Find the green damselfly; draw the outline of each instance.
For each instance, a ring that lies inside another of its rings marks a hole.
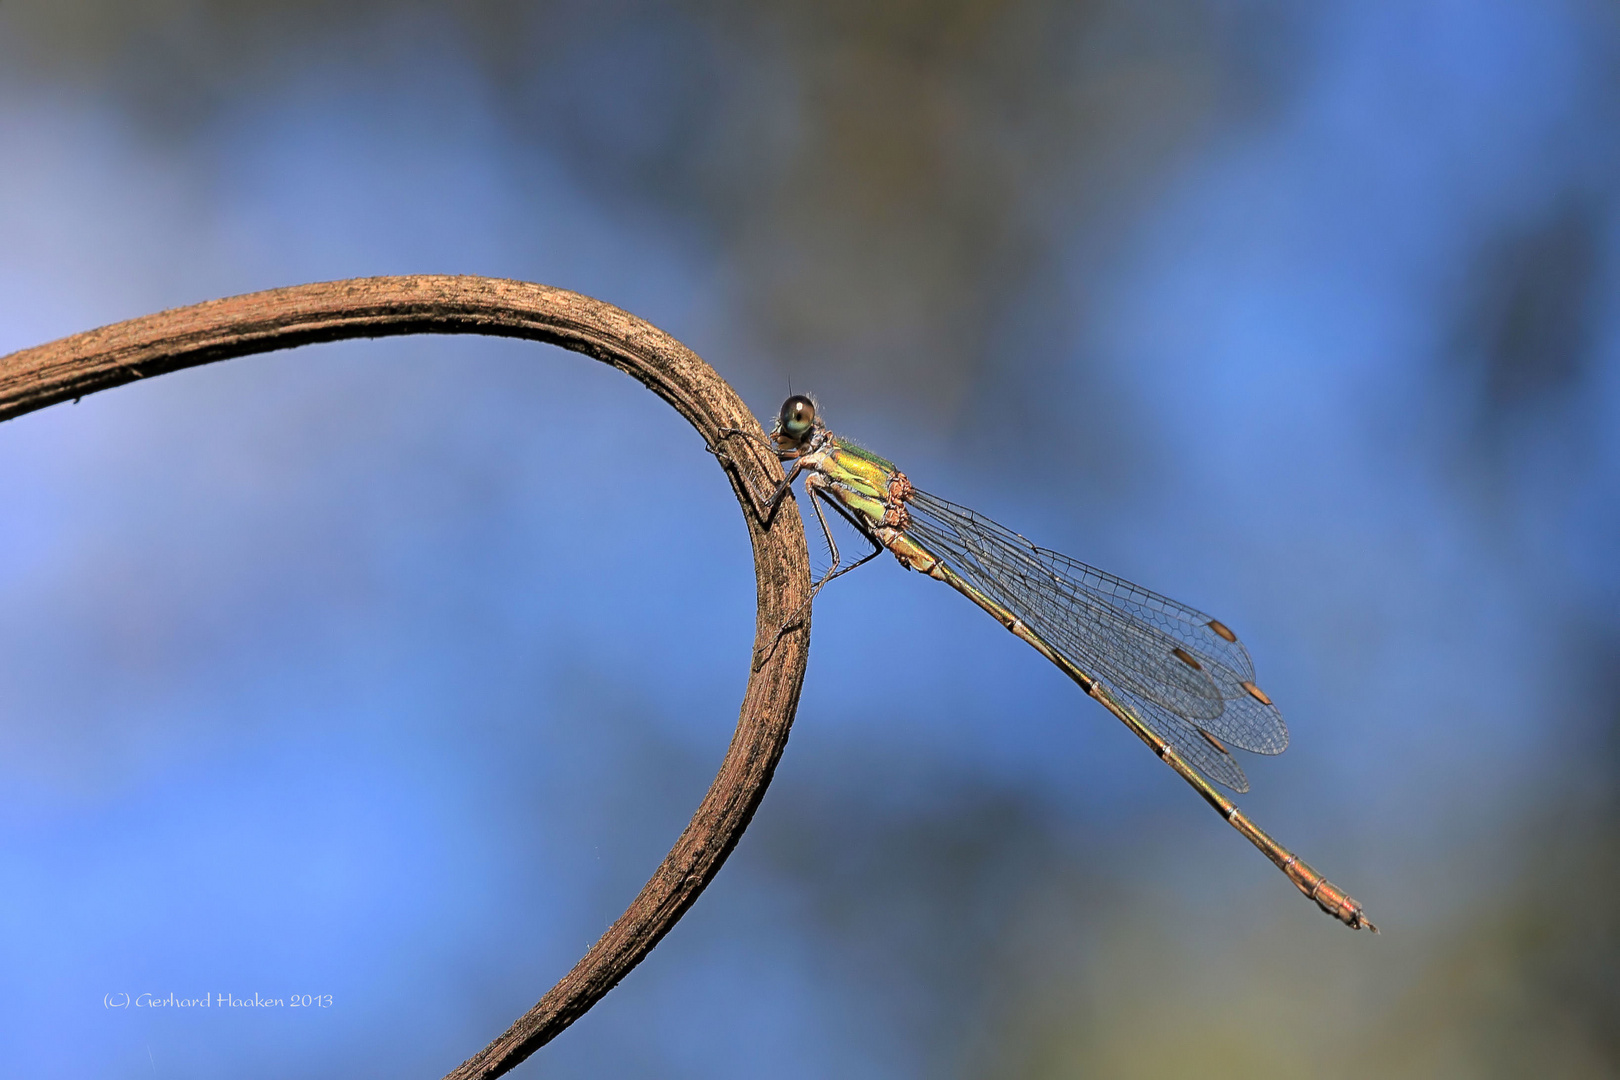
[[[1280,711],[1257,685],[1247,649],[1225,624],[1201,612],[1032,543],[979,514],[916,489],[894,464],[835,436],[826,426],[810,398],[796,394],[785,401],[770,435],[773,451],[790,468],[768,499],[754,498],[766,520],[800,476],[832,553],[832,565],[815,584],[811,598],[829,581],[889,550],[903,566],[950,584],[1042,654],[1126,725],[1324,911],[1353,928],[1376,930],[1356,901],[1271,838],[1214,787],[1218,783],[1241,794],[1249,784],[1228,745],[1261,754],[1281,753],[1289,739]],[[871,543],[872,551],[844,566],[821,506],[825,503]]]

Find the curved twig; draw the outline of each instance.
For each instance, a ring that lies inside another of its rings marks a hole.
[[[414,276],[362,279],[292,287],[203,303],[105,327],[0,358],[0,421],[135,380],[230,358],[316,342],[417,333],[472,333],[540,340],[586,354],[628,373],[667,401],[694,426],[724,466],[743,509],[754,551],[757,589],[755,656],[761,655],[810,592],[808,560],[801,520],[790,500],[767,530],[757,518],[740,468],[770,478],[776,461],[755,439],[725,439],[724,431],[757,423],[730,386],[706,363],[667,334],[618,308],[572,292],[533,284],[475,277]],[[633,903],[562,980],[491,1044],[449,1074],[446,1080],[496,1077],[512,1068],[582,1015],[647,955],[713,879],[758,807],[787,740],[806,665],[810,624],[805,617],[750,674],[737,727],[719,772],[684,832]]]

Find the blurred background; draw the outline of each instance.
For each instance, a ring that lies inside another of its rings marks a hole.
[[[570,1077],[1595,1077],[1620,1075],[1620,139],[1620,8],[1608,1],[1274,0],[735,3],[10,0],[0,8],[0,354],[166,307],[279,285],[380,273],[472,273],[554,283],[619,305],[682,338],[768,416],[789,390],[815,392],[833,428],[898,461],[916,483],[1059,549],[1214,613],[1241,633],[1294,735],[1282,758],[1248,758],[1250,814],[1363,902],[1384,935],[1353,934],[1318,912],[1115,721],[968,602],[882,558],[823,594],[795,736],[754,825],[702,902],[616,991],[514,1075]],[[9,1073],[39,1077],[440,1076],[534,1003],[633,897],[695,807],[727,744],[746,675],[754,605],[747,541],[726,481],[689,427],[631,380],[575,355],[524,343],[418,338],[307,348],[169,376],[20,418],[0,428],[0,1046]],[[105,994],[333,995],[324,1010],[107,1010]]]

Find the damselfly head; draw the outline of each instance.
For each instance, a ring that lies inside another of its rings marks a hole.
[[[779,448],[786,450],[796,449],[812,436],[816,426],[816,406],[811,399],[803,395],[795,395],[788,398],[784,403],[771,433]]]

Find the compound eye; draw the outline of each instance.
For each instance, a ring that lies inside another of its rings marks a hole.
[[[796,395],[787,399],[782,408],[778,421],[778,426],[781,433],[796,441],[803,440],[810,432],[814,424],[816,412],[814,403],[802,395]]]

